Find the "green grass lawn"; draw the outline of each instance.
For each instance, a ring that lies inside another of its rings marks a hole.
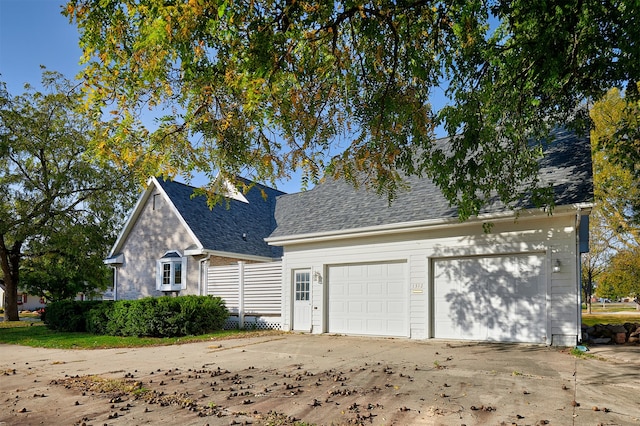
[[[49,330],[41,321],[0,322],[0,343],[46,348],[67,349],[89,349],[138,347],[167,345],[220,340],[234,338],[249,337],[270,334],[279,334],[282,332],[270,330],[256,331],[234,330],[227,330],[199,336],[190,336],[171,338],[125,337],[98,335],[87,333],[61,332]]]
[[[582,318],[582,323],[588,326],[591,326],[597,324],[615,324],[636,323],[640,323],[640,313],[636,314],[614,314],[616,313],[608,314],[600,314],[596,313],[592,314],[587,314],[583,311]]]
[[[627,303],[604,303],[606,304],[598,303],[592,303],[592,312],[631,312],[636,311],[636,305]],[[583,312],[586,312],[586,306],[583,302],[582,306]],[[637,312],[640,314],[640,311]]]
[[[63,349],[89,349],[138,347],[181,344],[185,343],[211,341],[274,334],[280,334],[280,331],[270,330],[257,331],[235,330],[227,330],[199,336],[190,336],[171,338],[125,337],[98,335],[87,333],[60,332],[50,330],[35,317],[23,317],[22,321],[12,322],[0,322],[0,343],[37,347]],[[631,312],[636,308],[622,309],[614,304],[599,305],[593,304],[592,309],[593,314],[587,314],[584,308],[582,312],[582,323],[588,326],[599,324],[609,324],[640,323],[640,312]]]
[[[613,324],[636,323],[640,323],[640,311],[636,311],[636,303],[592,303],[592,313],[588,315],[585,304],[582,305],[582,323],[588,326],[591,326],[597,324]]]

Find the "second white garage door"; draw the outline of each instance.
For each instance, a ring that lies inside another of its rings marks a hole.
[[[546,305],[545,256],[541,254],[519,254],[487,257],[479,257],[440,259],[434,261],[433,300],[433,334],[435,338],[544,343],[546,339]]]
[[[386,336],[408,336],[408,281],[406,277],[406,263],[373,263],[330,266],[328,270],[328,331],[332,333]]]

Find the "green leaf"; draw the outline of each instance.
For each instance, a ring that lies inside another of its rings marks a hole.
[[[218,18],[222,18],[224,16],[227,6],[228,5],[226,0],[221,4],[219,5],[217,10],[218,16]]]

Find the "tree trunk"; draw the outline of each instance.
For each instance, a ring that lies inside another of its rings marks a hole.
[[[5,290],[4,321],[19,321],[18,308],[18,294],[19,266],[22,242],[20,241],[14,243],[10,250],[6,248],[4,235],[0,235],[0,263]]]
[[[17,298],[17,286],[12,283],[7,281],[7,277],[5,274],[4,278],[5,286],[5,295],[4,318],[5,321],[19,321]]]

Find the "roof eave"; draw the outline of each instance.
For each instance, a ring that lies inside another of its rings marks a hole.
[[[502,222],[519,218],[528,217],[555,216],[563,216],[569,214],[573,214],[577,211],[588,215],[594,203],[577,203],[563,206],[556,206],[551,214],[544,208],[522,210],[517,212],[512,210],[501,212],[482,214],[462,222],[457,217],[404,222],[366,227],[331,231],[275,237],[269,237],[264,240],[269,244],[275,246],[280,246],[337,240],[356,237],[380,236],[390,234],[414,232],[422,230],[435,230],[450,227],[465,226],[470,224],[488,222]]]
[[[124,254],[122,253],[118,253],[120,254],[110,256],[106,259],[103,260],[103,263],[107,265],[115,266],[122,265],[124,262]]]
[[[184,251],[184,255],[195,256],[203,255],[210,256],[215,256],[229,258],[233,258],[241,260],[245,260],[263,262],[267,262],[272,261],[275,259],[272,257],[243,254],[242,253],[222,251],[216,250],[195,248],[193,249],[188,249]]]

